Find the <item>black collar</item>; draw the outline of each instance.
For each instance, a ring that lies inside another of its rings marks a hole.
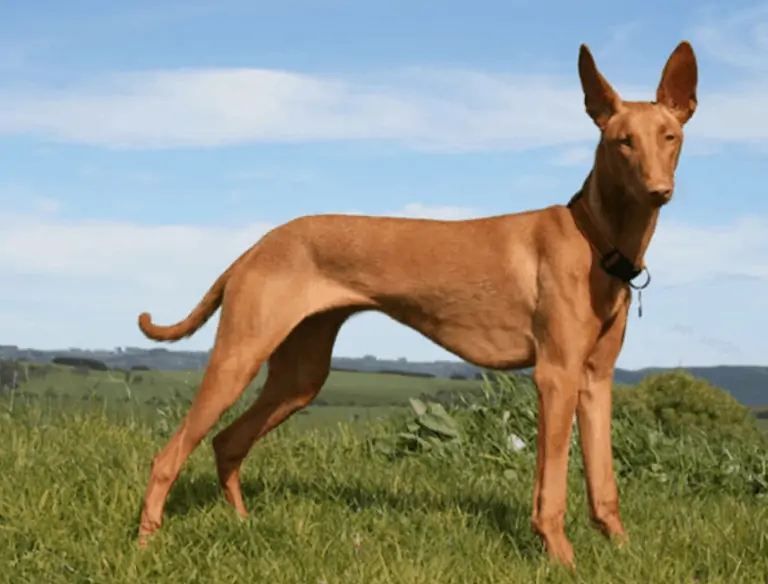
[[[594,220],[583,194],[583,188],[573,196],[567,205],[576,223],[577,227],[600,257],[600,264],[604,271],[628,284],[645,270],[645,265],[636,265],[617,247],[611,244],[609,239],[602,231]]]

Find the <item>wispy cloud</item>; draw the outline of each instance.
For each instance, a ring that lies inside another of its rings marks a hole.
[[[742,218],[731,223],[712,226],[694,226],[662,219],[647,256],[647,262],[653,271],[668,286],[707,281],[724,276],[728,279],[755,280],[768,280],[768,217],[753,216]]]
[[[482,216],[483,212],[476,208],[457,206],[427,205],[419,203],[413,202],[407,204],[400,208],[396,209],[391,209],[381,213],[375,213],[372,215],[408,218],[432,219],[443,220],[462,220]],[[371,215],[371,213],[361,211],[354,209],[350,210],[338,211],[338,213],[350,215]]]
[[[648,19],[637,19],[617,24],[610,28],[608,32],[608,39],[595,48],[594,52],[595,58],[601,61],[615,59],[619,54],[623,62],[630,56],[637,56],[637,51],[633,49],[639,45],[635,41],[637,36],[642,33],[643,29],[648,23]]]
[[[33,135],[46,139],[119,148],[210,147],[266,142],[341,140],[392,140],[415,147],[442,149],[530,148],[586,139],[595,133],[583,112],[579,92],[555,79],[501,76],[465,71],[404,71],[375,83],[264,69],[212,69],[165,71],[119,75],[62,90],[42,89],[38,92],[0,92],[0,133]]]
[[[386,214],[397,217],[404,217],[447,220],[458,220],[467,219],[480,216],[482,213],[476,209],[467,207],[451,206],[429,206],[418,203],[408,203],[403,208]]]
[[[746,69],[762,73],[768,73],[768,4],[763,4],[734,12],[726,12],[724,6],[718,9],[710,9],[700,23],[691,29],[691,39],[700,48],[700,52],[713,60],[742,70]]]
[[[594,159],[594,147],[578,146],[577,147],[569,148],[562,151],[553,159],[553,164],[557,166],[584,166],[589,164]]]
[[[674,324],[669,331],[686,338],[686,339],[695,341],[715,351],[725,357],[739,357],[744,354],[741,348],[730,341],[709,335],[699,333],[690,326],[679,324]]]
[[[36,198],[31,201],[34,208],[39,211],[46,214],[53,214],[58,212],[62,207],[62,202],[56,199],[48,198]]]
[[[473,71],[417,69],[402,71],[373,80],[348,79],[265,69],[209,69],[157,71],[118,75],[60,89],[0,91],[0,134],[37,136],[42,139],[117,148],[139,149],[228,146],[268,142],[297,142],[359,140],[389,141],[420,149],[463,150],[505,149],[520,150],[548,146],[581,144],[595,138],[596,131],[583,110],[583,98],[576,79],[494,74]],[[768,105],[768,96],[758,84],[703,95],[701,107],[689,129],[692,140],[768,143],[768,116],[762,115]],[[626,94],[652,98],[653,89],[626,88]]]

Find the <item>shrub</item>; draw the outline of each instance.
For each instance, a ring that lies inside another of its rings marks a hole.
[[[633,389],[619,389],[615,391],[615,414],[630,416],[645,424],[655,423],[666,436],[678,437],[695,432],[704,432],[713,439],[732,440],[754,440],[758,432],[754,419],[749,409],[742,405],[727,392],[712,385],[705,380],[696,378],[684,371],[672,371],[648,376]]]
[[[716,492],[735,495],[768,496],[768,441],[756,430],[754,418],[727,393],[686,374],[675,372],[649,377],[634,390],[617,390],[612,422],[612,442],[617,480],[668,483],[680,492]],[[482,459],[508,478],[531,474],[535,468],[538,402],[535,386],[529,379],[498,374],[493,380],[486,380],[481,397],[466,398],[462,404],[442,406],[412,401],[413,415],[393,422],[387,435],[372,440],[373,451],[392,457],[412,455]],[[578,437],[578,425],[573,426],[570,465],[583,475],[583,465]]]

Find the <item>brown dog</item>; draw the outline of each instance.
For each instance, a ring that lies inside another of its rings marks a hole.
[[[631,297],[628,282],[639,274],[662,206],[671,199],[685,124],[696,109],[697,64],[691,45],[683,41],[672,53],[664,69],[654,102],[624,102],[599,72],[587,47],[581,46],[578,66],[587,112],[602,133],[591,172],[570,205],[467,221],[446,221],[335,215],[301,217],[273,230],[239,258],[220,276],[186,320],[171,326],[156,326],[146,312],[139,317],[139,327],[148,338],[171,342],[194,334],[221,305],[221,317],[210,361],[193,404],[174,436],[153,461],[139,529],[141,543],[161,525],[165,501],[183,463],[221,416],[235,402],[266,361],[270,364],[266,382],[255,404],[213,439],[219,477],[227,499],[242,516],[246,514],[239,482],[240,465],[254,443],[316,397],[328,375],[334,341],[341,326],[352,314],[375,309],[414,329],[462,359],[483,367],[504,370],[533,366],[539,398],[538,445],[532,524],[544,541],[551,558],[573,565],[573,550],[564,532],[567,466],[572,419],[577,412],[587,480],[591,518],[606,535],[627,538],[619,516],[611,446],[611,397],[614,366],[622,345]]]

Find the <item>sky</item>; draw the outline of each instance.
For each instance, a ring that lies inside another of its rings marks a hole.
[[[44,349],[159,346],[140,334],[135,317],[146,310],[162,325],[183,319],[224,268],[269,229],[300,215],[338,212],[456,219],[521,211],[567,202],[589,171],[599,133],[584,111],[577,70],[578,45],[587,42],[601,71],[624,98],[652,100],[667,56],[683,38],[691,41],[699,62],[699,108],[687,127],[674,200],[666,207],[646,259],[654,280],[643,295],[643,319],[633,307],[619,367],[768,363],[768,326],[768,8],[768,4],[647,1],[643,3],[476,1],[247,0],[0,2],[0,343]],[[336,345],[335,355],[426,360],[454,358],[418,334],[377,314],[364,314],[345,324]],[[218,316],[191,338],[167,348],[210,349]]]

